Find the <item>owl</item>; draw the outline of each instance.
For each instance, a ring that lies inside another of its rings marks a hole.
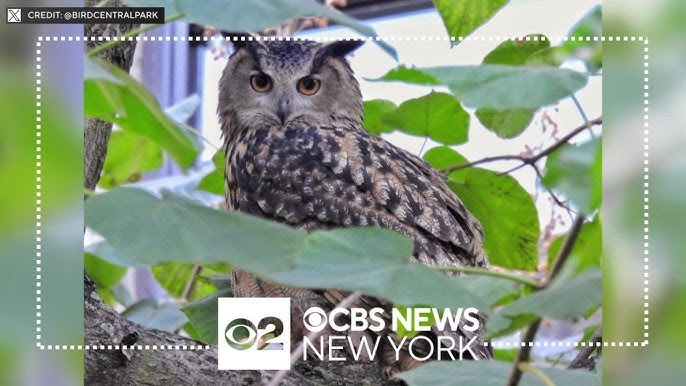
[[[370,133],[364,128],[362,96],[359,85],[345,57],[361,45],[361,41],[340,41],[325,43],[304,40],[264,41],[235,42],[235,51],[229,59],[220,80],[218,110],[226,152],[225,184],[227,208],[275,221],[308,231],[346,227],[383,227],[399,232],[414,241],[413,259],[429,266],[463,266],[484,267],[488,264],[482,246],[484,237],[481,225],[447,186],[442,175],[420,158]],[[311,306],[332,307],[346,295],[335,289],[312,290],[279,286],[261,280],[247,272],[234,271],[232,281],[235,297],[291,297],[293,305],[294,340],[304,332],[298,328],[298,315]],[[483,329],[471,333],[461,329],[454,333],[468,339],[477,338],[473,348],[478,359],[491,358],[491,352],[483,344]],[[398,361],[384,354],[386,370],[390,373],[415,367],[419,363],[407,354]],[[363,297],[353,306],[360,307],[380,306],[388,311],[392,305],[383,299]],[[443,332],[431,331],[432,339]]]

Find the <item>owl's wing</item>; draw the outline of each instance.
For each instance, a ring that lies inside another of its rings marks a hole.
[[[441,175],[420,159],[357,127],[334,127],[306,127],[292,128],[284,133],[271,134],[254,150],[255,156],[248,168],[239,166],[239,170],[249,170],[245,183],[251,186],[240,206],[249,211],[260,210],[258,214],[302,228],[315,229],[355,226],[376,226],[393,229],[413,239],[415,243],[415,258],[426,264],[435,265],[485,265],[482,249],[483,232],[480,225],[445,183]]]

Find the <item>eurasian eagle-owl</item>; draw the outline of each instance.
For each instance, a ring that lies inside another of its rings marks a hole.
[[[414,259],[424,264],[436,266],[486,266],[486,259],[482,248],[483,234],[481,225],[447,186],[442,175],[421,159],[366,131],[363,125],[363,105],[360,89],[345,56],[361,45],[362,41],[339,41],[326,44],[304,40],[234,42],[236,50],[230,58],[220,81],[218,112],[225,142],[226,160],[226,199],[228,208],[273,220],[309,231],[341,227],[370,226],[389,228],[414,240]],[[305,308],[315,305],[332,308],[341,298],[341,293],[333,289],[317,291],[277,286],[260,280],[247,272],[237,271],[233,274],[233,293],[239,297],[292,297],[295,315],[301,315]],[[491,357],[490,350],[482,344],[483,329],[470,333],[462,330],[455,333],[469,339],[477,335],[477,343],[472,347],[479,359]],[[412,368],[418,363],[406,354],[398,363],[385,363],[391,371]],[[379,305],[389,309],[392,305],[383,300],[364,297],[355,306]]]

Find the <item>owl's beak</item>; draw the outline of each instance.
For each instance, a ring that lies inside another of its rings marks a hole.
[[[277,115],[281,121],[282,125],[286,122],[289,117],[291,112],[290,108],[290,104],[288,100],[286,99],[282,99],[279,103],[278,112],[277,110]]]

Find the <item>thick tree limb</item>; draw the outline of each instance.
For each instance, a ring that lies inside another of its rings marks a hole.
[[[272,377],[274,372],[262,371],[218,371],[217,366],[217,348],[212,347],[201,350],[122,350],[86,350],[85,355],[85,375],[84,384],[89,386],[172,385],[260,385],[263,381]],[[121,345],[196,346],[203,344],[168,332],[143,327],[124,318],[104,303],[95,291],[95,283],[84,275],[84,308],[86,344],[93,346],[123,344]],[[280,383],[285,386],[346,385],[392,385],[383,372],[379,363],[299,361]]]

